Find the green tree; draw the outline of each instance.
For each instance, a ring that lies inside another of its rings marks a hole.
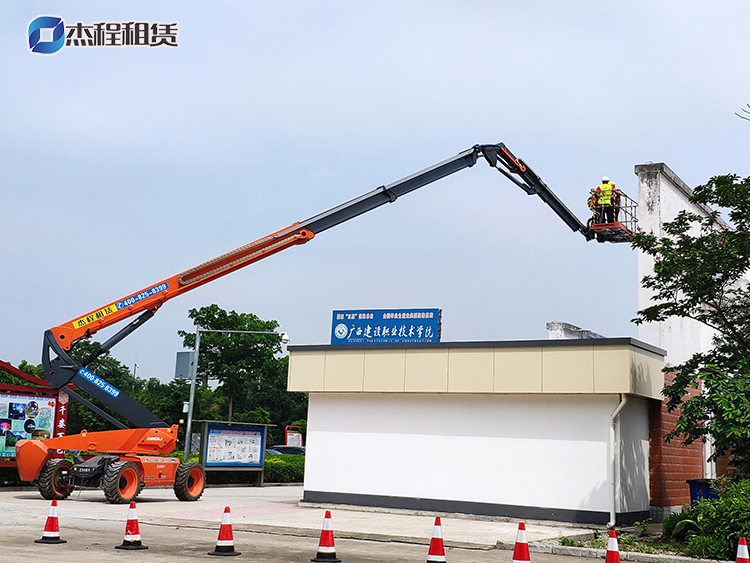
[[[36,366],[23,359],[17,367],[19,370],[38,378],[44,379],[43,369],[41,365]],[[33,386],[34,383],[22,379],[4,371],[0,370],[0,383],[14,385]]]
[[[715,447],[714,459],[728,452],[736,473],[750,475],[750,291],[746,277],[750,264],[750,177],[742,179],[734,174],[712,177],[706,184],[695,188],[691,203],[725,210],[731,225],[723,223],[717,210],[704,216],[683,211],[672,221],[664,224],[665,237],[642,232],[633,238],[633,247],[654,258],[654,272],[643,279],[643,286],[653,291],[652,304],[637,313],[636,323],[662,321],[671,317],[692,318],[716,330],[712,350],[695,354],[682,364],[667,368],[675,374],[673,382],[664,388],[668,410],[681,410],[676,429],[667,439],[680,438],[685,444],[712,439]],[[691,397],[689,391],[699,389],[703,391]]]
[[[280,358],[281,342],[278,334],[207,333],[201,333],[198,373],[206,385],[207,379],[217,379],[220,384],[216,392],[226,400],[227,410],[227,420],[231,421],[235,412],[245,412],[262,407],[270,412],[272,420],[278,421],[293,410],[294,399],[286,392],[286,358]],[[275,320],[264,321],[252,313],[239,313],[235,311],[226,311],[214,304],[200,309],[191,309],[188,315],[199,328],[211,330],[251,331],[265,333],[273,333],[279,326]],[[195,333],[179,331],[184,347],[195,348]]]

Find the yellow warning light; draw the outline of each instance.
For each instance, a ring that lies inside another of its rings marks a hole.
[[[86,429],[81,431],[81,436],[84,437],[86,437],[87,433]]]
[[[184,419],[180,419],[179,422],[179,424],[184,424]]]

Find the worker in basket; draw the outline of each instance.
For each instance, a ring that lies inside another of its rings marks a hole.
[[[623,193],[618,189],[616,187],[615,182],[611,182],[612,190],[612,200],[614,212],[614,221],[617,222],[619,221],[619,215],[621,208],[622,197]]]
[[[599,220],[603,223],[609,224],[614,222],[613,189],[613,185],[605,175],[602,179],[602,184],[596,188],[597,199],[597,203],[600,211],[599,216]]]
[[[600,209],[598,203],[598,198],[595,187],[590,189],[590,194],[587,200],[587,205],[592,213],[592,217],[589,221],[589,223],[593,223],[595,224],[600,223]]]

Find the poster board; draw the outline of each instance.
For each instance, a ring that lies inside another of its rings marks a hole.
[[[301,432],[291,431],[286,433],[286,445],[302,447],[303,445],[303,436]]]
[[[45,439],[58,436],[55,422],[58,409],[58,401],[56,397],[51,396],[31,395],[0,392],[0,459],[5,460],[15,459],[15,445],[17,441],[25,439]]]
[[[200,456],[201,462],[207,470],[233,470],[262,471],[265,460],[266,434],[266,425],[235,423],[228,423],[213,421],[201,421],[201,445]]]

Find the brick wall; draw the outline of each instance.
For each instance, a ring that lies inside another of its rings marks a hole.
[[[650,407],[650,491],[652,511],[652,516],[656,521],[670,512],[670,507],[677,507],[690,502],[689,487],[685,480],[703,477],[703,443],[698,442],[686,447],[676,438],[667,444],[664,437],[674,428],[679,415],[677,411],[668,413],[665,402],[652,401]],[[665,382],[671,381],[673,374],[666,374]],[[664,509],[660,515],[659,509]]]
[[[731,469],[730,458],[728,454],[726,454],[718,458],[715,463],[716,467],[716,474],[718,477],[727,476],[730,472]]]

